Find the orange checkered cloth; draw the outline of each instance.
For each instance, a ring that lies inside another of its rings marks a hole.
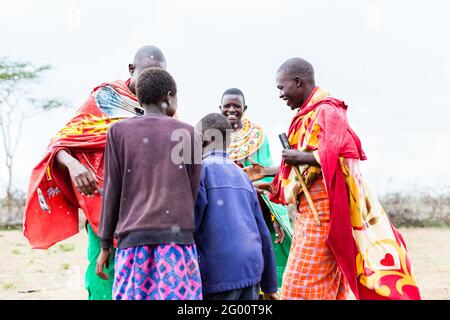
[[[325,187],[322,176],[319,176],[312,185],[309,191],[315,207],[319,214],[321,222],[321,226],[317,226],[312,212],[303,193],[300,197],[299,210],[295,225],[293,239],[289,257],[283,279],[283,283],[281,291],[281,298],[284,300],[345,300],[349,292],[349,286],[347,281],[338,266],[335,258],[327,244],[327,239],[330,226],[330,212],[328,196]]]

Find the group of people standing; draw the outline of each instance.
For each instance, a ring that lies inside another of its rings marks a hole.
[[[359,170],[359,161],[366,159],[359,139],[349,125],[346,115],[347,105],[315,85],[313,66],[302,58],[293,58],[283,63],[276,72],[276,83],[280,96],[295,113],[287,134],[290,149],[283,150],[281,165],[275,165],[271,158],[269,142],[261,127],[247,118],[244,94],[237,88],[226,89],[221,99],[220,112],[206,115],[193,127],[177,117],[177,85],[167,70],[163,53],[155,45],[139,48],[129,69],[131,79],[102,84],[95,88],[73,118],[51,141],[44,157],[32,172],[24,219],[24,233],[33,248],[46,249],[78,232],[78,209],[84,212],[88,237],[88,265],[85,284],[90,299],[230,299],[347,299],[350,289],[357,299],[421,299],[403,239],[365,183]],[[294,227],[290,222],[286,205],[293,205],[297,208]]]

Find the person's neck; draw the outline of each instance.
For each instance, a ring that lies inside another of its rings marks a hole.
[[[238,119],[240,120],[235,124],[233,125],[233,129],[234,133],[236,131],[240,131],[238,130],[242,129],[243,125],[242,123],[242,119]]]
[[[130,81],[128,84],[127,88],[128,86],[128,88],[132,93],[133,94],[136,96],[136,92],[134,84]]]
[[[142,105],[144,109],[144,115],[157,116],[167,116],[167,113],[163,111],[162,107],[158,105],[154,104],[150,104],[148,105]]]
[[[308,85],[305,90],[305,96],[303,98],[301,103],[297,109],[300,110],[311,95],[312,93],[316,87],[314,84],[310,84],[312,85]]]

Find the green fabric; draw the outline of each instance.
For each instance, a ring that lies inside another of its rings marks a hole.
[[[271,234],[276,262],[277,268],[277,272],[279,288],[281,285],[284,272],[289,254],[292,240],[292,229],[288,214],[286,207],[273,203],[269,201],[267,196],[261,195],[266,205],[273,214],[275,218],[280,224],[285,233],[285,237],[282,243],[275,244],[274,242],[276,238],[275,229],[274,231],[273,223],[270,216],[266,218],[266,223],[268,227]]]
[[[289,218],[289,214],[287,209],[285,206],[271,202],[268,197],[267,195],[261,195],[262,198],[267,206],[273,214],[280,225],[285,232],[286,236],[291,240],[293,236],[293,230],[290,219]],[[271,182],[272,178],[267,182]]]
[[[282,279],[289,254],[293,233],[293,229],[290,222],[287,207],[269,201],[268,196],[262,194],[262,198],[266,206],[273,214],[275,218],[285,232],[285,240],[280,244],[274,244],[276,237],[272,222],[270,217],[264,216],[265,220],[271,234],[277,267],[278,283],[281,288]],[[267,137],[265,135],[263,143],[255,154],[250,155],[251,160],[265,167],[273,166],[273,161],[271,157],[270,148]],[[255,182],[273,182],[273,177],[266,177]],[[251,166],[251,162],[246,159],[244,162],[244,167]]]
[[[273,166],[273,161],[271,157],[270,147],[269,144],[268,140],[266,136],[264,136],[264,139],[262,144],[260,148],[254,153],[250,155],[251,160],[265,167],[272,166]],[[245,166],[250,166],[251,164],[246,158],[245,162]]]
[[[277,221],[278,221],[288,237],[292,240],[293,234],[293,229],[289,217],[288,211],[286,207],[282,205],[274,203],[269,200],[268,196],[262,195],[265,203],[270,210],[274,215]],[[258,151],[250,156],[251,160],[259,164],[264,167],[268,167],[273,166],[273,162],[271,156],[270,149],[267,137],[264,137],[263,143]],[[265,177],[255,182],[272,182],[274,178],[272,177]],[[244,167],[251,166],[250,161],[246,159],[244,163]]]
[[[275,244],[276,236],[272,221],[270,216],[264,215],[264,218],[269,230],[272,240],[274,253],[276,261],[276,267],[277,273],[278,285],[281,289],[283,275],[284,273],[289,254],[291,243],[291,238],[286,235],[284,241],[280,244]]]
[[[101,279],[96,273],[96,262],[101,250],[100,238],[95,233],[89,224],[87,222],[88,242],[87,254],[89,263],[85,275],[85,287],[88,292],[88,300],[112,300],[112,289],[114,277],[114,262],[115,250],[112,252],[108,268],[105,268],[105,273],[109,276],[108,280]]]

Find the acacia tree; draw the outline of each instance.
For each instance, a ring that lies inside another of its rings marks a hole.
[[[51,69],[50,65],[35,66],[31,63],[14,61],[4,58],[0,60],[0,125],[5,165],[7,174],[6,185],[6,217],[2,217],[7,224],[11,218],[15,197],[16,191],[13,180],[13,167],[15,154],[20,141],[22,126],[25,120],[46,111],[63,106],[62,100],[55,98],[35,98],[30,91],[32,85],[38,83],[43,73]]]

